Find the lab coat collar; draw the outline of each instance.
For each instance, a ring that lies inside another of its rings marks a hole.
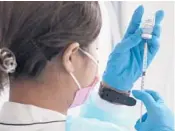
[[[50,110],[38,107],[31,105],[23,104],[12,102],[5,102],[0,112],[0,122],[3,123],[24,124],[35,123],[42,122],[59,121],[64,121],[66,120],[66,116],[60,113]]]

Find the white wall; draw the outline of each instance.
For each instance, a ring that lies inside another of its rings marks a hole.
[[[98,38],[99,42],[98,40],[99,44],[99,63],[100,61],[99,68],[100,74],[101,76],[106,66],[106,61],[107,63],[108,56],[111,50],[111,33],[110,22],[108,14],[109,13],[106,9],[104,2],[100,2],[99,1],[102,15],[102,27]]]
[[[122,31],[126,30],[126,28],[134,10],[136,7],[142,4],[145,8],[145,13],[144,18],[148,15],[154,13],[156,10],[163,9],[165,13],[165,15],[164,19],[162,23],[162,32],[160,40],[161,47],[156,57],[150,67],[149,67],[146,79],[146,88],[152,89],[156,90],[161,93],[169,107],[173,110],[174,110],[173,100],[174,92],[174,73],[173,75],[174,69],[173,55],[174,47],[174,19],[174,3],[172,2],[141,2],[137,1],[139,2],[122,2],[122,8],[121,6],[122,12]],[[139,88],[139,82],[137,82],[135,86],[137,87],[135,88]]]

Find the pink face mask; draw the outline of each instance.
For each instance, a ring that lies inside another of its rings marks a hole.
[[[99,79],[99,77],[97,76],[95,77],[92,83],[88,86],[84,88],[81,87],[78,81],[75,76],[71,73],[70,74],[71,76],[77,85],[79,89],[76,93],[76,94],[74,98],[73,102],[70,107],[71,108],[82,105],[82,103],[83,105],[89,95],[90,92],[93,87],[98,83]],[[80,50],[92,60],[94,61],[94,62],[97,66],[98,68],[98,64],[97,62],[92,55],[91,55],[85,51],[80,48]]]

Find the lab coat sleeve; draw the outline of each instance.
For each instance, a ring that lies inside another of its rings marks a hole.
[[[97,85],[92,91],[90,95],[84,105],[81,106],[80,115],[82,117],[87,118],[91,118],[89,119],[95,118],[101,121],[113,123],[113,124],[118,125],[121,127],[124,127],[125,129],[129,129],[134,126],[135,123],[136,122],[131,119],[129,119],[132,114],[130,108],[132,107],[128,107],[123,105],[115,105],[108,102],[100,98],[100,97],[98,94],[99,85]]]
[[[101,121],[97,119],[84,118],[80,117],[69,117],[67,118],[66,127],[66,131],[122,131],[117,125],[107,122]]]
[[[93,89],[90,95],[84,105],[81,106],[80,115],[81,116],[87,118],[94,118],[98,119],[102,121],[106,121],[110,122],[115,123],[115,118],[117,117],[113,115],[115,114],[117,110],[114,109],[116,109],[116,105],[110,103],[100,98],[98,94],[98,86],[96,86],[95,89]]]

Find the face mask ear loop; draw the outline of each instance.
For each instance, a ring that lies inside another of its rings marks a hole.
[[[86,55],[97,65],[98,65],[97,59],[96,61],[95,58],[91,55],[85,51],[80,48],[79,49],[80,51]]]
[[[78,81],[75,76],[71,73],[69,73],[78,87],[80,90],[81,88],[81,87]]]

